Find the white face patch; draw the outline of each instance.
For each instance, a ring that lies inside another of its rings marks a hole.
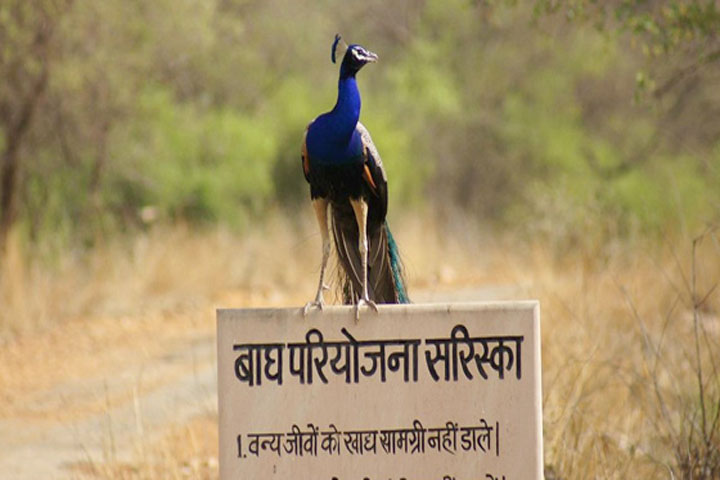
[[[362,62],[373,62],[377,60],[377,56],[368,51],[361,47],[355,47],[352,49],[352,53],[355,59]]]

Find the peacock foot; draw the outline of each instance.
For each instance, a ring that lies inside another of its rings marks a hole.
[[[308,313],[311,309],[316,308],[321,311],[323,310],[325,302],[323,296],[322,291],[330,288],[326,285],[322,285],[318,292],[317,292],[315,300],[306,304],[303,308],[303,317],[307,316]]]
[[[316,308],[321,311],[323,310],[324,306],[324,301],[320,300],[322,301],[314,301],[306,303],[304,307],[303,308],[303,317],[307,316],[307,315],[311,309]]]
[[[360,306],[366,306],[373,310],[377,313],[378,312],[378,308],[376,303],[368,298],[360,298],[355,305],[355,322],[358,323],[360,316]]]

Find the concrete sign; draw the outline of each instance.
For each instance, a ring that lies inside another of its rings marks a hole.
[[[542,418],[539,307],[538,302],[501,302],[497,303],[379,306],[379,313],[364,311],[356,324],[352,307],[327,307],[323,312],[313,311],[303,318],[299,309],[218,310],[218,365],[221,480],[259,479],[382,480],[523,480],[542,478]]]

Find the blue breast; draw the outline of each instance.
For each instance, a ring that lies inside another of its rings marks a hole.
[[[327,128],[327,123],[332,124],[332,119],[321,116],[315,122],[308,131],[307,138],[307,144],[308,154],[311,165],[344,165],[362,161],[362,144],[360,135],[355,129],[352,133],[349,138],[343,138],[337,139],[332,133],[332,128]]]
[[[361,137],[356,128],[360,113],[361,101],[355,77],[345,77],[341,76],[338,85],[338,98],[335,107],[330,111],[320,116],[311,124],[306,138],[308,154],[311,165],[346,165],[361,161],[362,149]]]

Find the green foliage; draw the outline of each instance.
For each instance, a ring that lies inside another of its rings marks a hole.
[[[390,83],[386,88],[397,93],[393,98],[396,103],[395,108],[403,108],[411,118],[417,118],[424,118],[430,116],[459,114],[461,107],[460,93],[454,83],[452,71],[441,68],[444,62],[444,52],[439,45],[433,44],[423,39],[418,39],[399,62],[389,72]]]
[[[221,108],[205,111],[191,105],[177,104],[166,90],[152,89],[141,94],[139,115],[141,119],[122,141],[144,147],[130,153],[126,159],[133,166],[132,174],[144,178],[145,191],[139,195],[137,208],[148,205],[155,206],[172,218],[194,221],[222,221],[237,225],[247,221],[249,215],[260,212],[269,202],[272,192],[271,171],[277,148],[276,138],[267,134],[268,126],[239,112]]]
[[[664,94],[678,83],[700,75],[700,71],[709,65],[716,66],[720,57],[720,45],[717,34],[720,30],[720,4],[714,0],[662,0],[651,2],[644,0],[612,0],[600,2],[593,0],[535,0],[535,11],[537,15],[564,13],[565,19],[594,24],[599,30],[626,33],[632,36],[632,43],[649,59],[643,71],[638,72],[637,85],[639,92],[652,92],[656,97]],[[662,79],[659,83],[654,77]]]
[[[535,231],[585,232],[595,227],[614,234],[635,231],[654,233],[718,220],[720,182],[719,103],[711,78],[718,12],[716,4],[699,0],[648,2],[537,1],[533,4],[499,0],[480,2],[427,0],[391,3],[369,0],[360,5],[328,1],[319,6],[285,0],[136,3],[111,0],[104,2],[76,1],[57,24],[48,88],[21,149],[19,218],[33,240],[92,241],[103,234],[145,227],[158,220],[226,224],[245,229],[277,204],[304,209],[309,191],[301,172],[299,150],[304,128],[315,116],[332,108],[336,94],[337,66],[329,62],[329,46],[335,31],[380,53],[380,61],[359,73],[363,102],[361,120],[369,128],[388,172],[392,215],[429,204],[441,212],[458,208],[474,221],[520,223]],[[32,32],[16,30],[3,3],[0,14],[0,72],[11,81],[0,84],[0,120],[20,106],[37,59],[31,56]],[[636,81],[651,90],[663,87],[647,57],[685,71],[678,58],[706,68],[686,71],[693,87],[673,90],[652,104],[633,102]],[[0,154],[7,149],[5,123],[0,122]],[[50,9],[51,0],[32,0]]]
[[[370,131],[374,141],[383,160],[384,167],[390,180],[388,189],[390,205],[406,206],[422,204],[422,189],[432,168],[430,161],[412,148],[413,139],[405,124],[381,111],[373,111],[364,116],[363,122]]]

